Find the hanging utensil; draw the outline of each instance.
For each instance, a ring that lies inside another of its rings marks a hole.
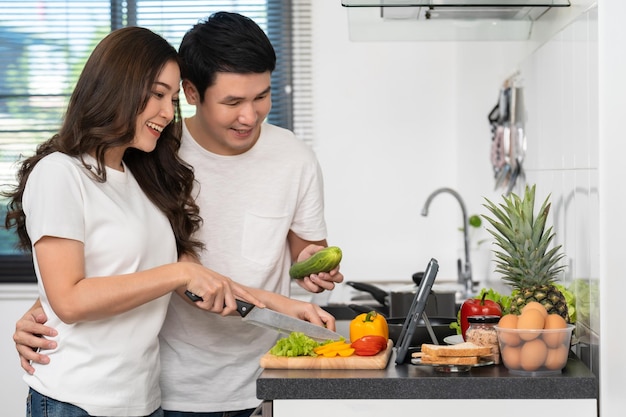
[[[493,166],[496,190],[503,188],[507,195],[511,193],[517,183],[525,180],[523,165],[526,150],[525,119],[525,112],[522,89],[519,85],[519,73],[515,73],[505,81],[500,91],[497,104],[487,116],[492,127],[491,161]]]

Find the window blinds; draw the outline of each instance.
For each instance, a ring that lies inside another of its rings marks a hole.
[[[15,1],[0,0],[0,188],[15,183],[16,161],[23,155],[31,155],[38,144],[52,136],[60,125],[67,101],[84,63],[94,47],[110,31],[121,27],[135,25],[149,28],[165,37],[177,49],[183,36],[191,26],[214,12],[222,10],[237,12],[252,18],[266,31],[277,53],[277,66],[272,76],[272,110],[268,118],[269,122],[293,130],[301,140],[311,142],[313,137],[311,107],[311,0],[233,0],[229,1],[193,0],[67,0],[59,1],[29,0]],[[0,282],[5,275],[14,276],[18,273],[15,265],[14,232],[0,228]],[[192,111],[181,99],[183,115],[190,115]],[[0,216],[3,224],[6,202],[1,200]]]

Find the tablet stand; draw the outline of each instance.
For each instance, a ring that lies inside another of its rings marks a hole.
[[[434,344],[439,344],[428,318],[424,311],[427,301],[428,296],[430,293],[439,268],[437,260],[432,258],[429,262],[418,290],[415,295],[402,329],[397,341],[396,356],[395,364],[401,364],[405,362],[406,356],[416,327],[420,320],[423,319],[427,330]]]

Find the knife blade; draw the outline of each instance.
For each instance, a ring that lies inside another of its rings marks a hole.
[[[238,313],[242,316],[242,321],[258,326],[271,329],[281,333],[288,334],[292,332],[300,332],[313,339],[318,341],[335,340],[339,340],[343,337],[339,334],[321,326],[283,314],[267,308],[260,308],[250,303],[236,299]],[[193,301],[201,301],[202,298],[186,290],[186,295]]]

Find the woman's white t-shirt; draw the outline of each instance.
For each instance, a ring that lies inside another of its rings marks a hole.
[[[146,196],[127,167],[122,172],[107,168],[107,182],[97,182],[80,160],[61,153],[54,153],[45,157],[35,166],[28,179],[23,198],[23,204],[28,234],[34,244],[45,235],[83,241],[85,254],[85,277],[99,277],[131,273],[174,262],[177,258],[175,238],[168,219]],[[49,304],[37,264],[37,254],[33,252],[41,302],[49,320],[46,324],[58,330],[58,349],[45,352],[51,357],[48,365],[33,364],[35,371],[33,375],[25,375],[24,379],[29,386],[46,396],[81,407],[92,415],[121,416],[149,415],[160,406],[159,375],[160,371],[158,335],[166,313],[171,294],[166,295],[127,312],[105,319],[68,324],[62,323]],[[95,166],[95,159],[85,155],[85,160]]]

